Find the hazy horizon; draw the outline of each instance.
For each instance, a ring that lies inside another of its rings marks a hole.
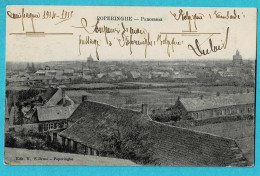
[[[104,60],[100,59],[101,60],[95,60],[93,61],[106,62],[177,62],[184,62],[188,61],[195,62],[214,61],[228,61],[232,62],[233,58],[231,59],[176,59],[162,60],[164,59],[158,60],[155,59],[149,60],[142,59],[138,60],[106,60],[108,59]],[[11,63],[9,62],[16,63],[40,63],[57,62],[87,62],[87,59],[83,60],[59,60],[41,61],[22,61],[16,62],[18,61],[6,61],[6,63]],[[252,58],[248,59],[243,59],[243,61],[256,61],[256,59],[251,59]]]

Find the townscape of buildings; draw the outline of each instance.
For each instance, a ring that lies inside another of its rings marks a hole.
[[[76,83],[89,82],[110,82],[143,81],[156,81],[163,82],[161,81],[186,82],[200,82],[204,80],[206,83],[210,77],[211,79],[211,83],[215,83],[222,84],[226,83],[229,78],[235,78],[242,79],[249,84],[248,80],[254,80],[254,71],[255,63],[251,61],[243,61],[239,51],[237,51],[233,58],[233,63],[227,63],[224,61],[205,62],[195,61],[179,61],[171,62],[167,61],[163,62],[118,62],[117,61],[111,62],[103,62],[95,61],[91,55],[88,57],[86,62],[64,62],[38,63],[36,66],[34,63],[30,66],[29,62],[25,67],[14,66],[15,64],[7,64],[6,83],[10,86],[34,86],[55,85]]]
[[[108,154],[99,144],[98,135],[96,129],[104,119],[123,119],[147,124],[152,127],[152,137],[155,141],[154,154],[160,165],[227,166],[241,166],[248,165],[247,159],[239,148],[234,140],[207,134],[198,133],[191,130],[177,127],[155,121],[150,117],[149,104],[141,104],[141,112],[117,107],[99,102],[89,101],[87,90],[73,89],[72,84],[97,82],[106,83],[116,83],[132,81],[161,82],[174,82],[198,84],[206,84],[227,85],[229,80],[239,79],[238,85],[242,83],[247,86],[254,84],[254,63],[251,61],[243,61],[238,50],[233,58],[232,62],[226,64],[226,61],[212,62],[211,61],[199,62],[178,61],[174,62],[137,62],[103,62],[95,61],[90,55],[85,62],[43,63],[35,65],[27,65],[23,70],[22,68],[14,69],[15,68],[7,64],[6,82],[8,94],[6,94],[5,128],[7,133],[17,131],[21,131],[21,129],[32,130],[42,133],[47,133],[47,141],[58,142],[63,146],[68,148],[72,152],[91,155],[100,155],[105,156]],[[178,120],[182,121],[189,120],[204,120],[227,116],[240,116],[249,115],[254,116],[255,100],[254,92],[248,92],[244,93],[225,95],[216,95],[208,97],[184,98],[181,97],[166,110],[173,113],[177,111],[179,116]],[[51,91],[41,91],[38,95],[25,98],[19,103],[19,91],[13,87],[21,87],[26,86],[30,88],[49,87]]]

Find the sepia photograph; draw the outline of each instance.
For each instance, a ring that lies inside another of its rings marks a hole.
[[[6,9],[6,40],[4,140],[4,165],[103,166],[180,166],[211,167],[255,167],[256,56],[257,8],[191,7],[147,7],[113,6],[48,6],[26,5],[8,5]]]

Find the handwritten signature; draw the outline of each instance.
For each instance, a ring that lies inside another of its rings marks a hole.
[[[214,45],[212,40],[210,37],[208,41],[209,41],[209,47],[207,48],[206,49],[201,47],[203,45],[201,44],[200,43],[198,39],[195,39],[195,46],[194,46],[190,44],[188,46],[189,49],[193,50],[193,51],[197,56],[201,56],[210,54],[212,52],[216,52],[220,50],[226,49],[227,47],[229,31],[229,26],[226,31],[225,40],[219,45]]]

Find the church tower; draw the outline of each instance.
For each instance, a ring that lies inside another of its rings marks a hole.
[[[242,66],[243,64],[242,56],[240,54],[238,50],[237,50],[235,55],[233,55],[233,66]]]

